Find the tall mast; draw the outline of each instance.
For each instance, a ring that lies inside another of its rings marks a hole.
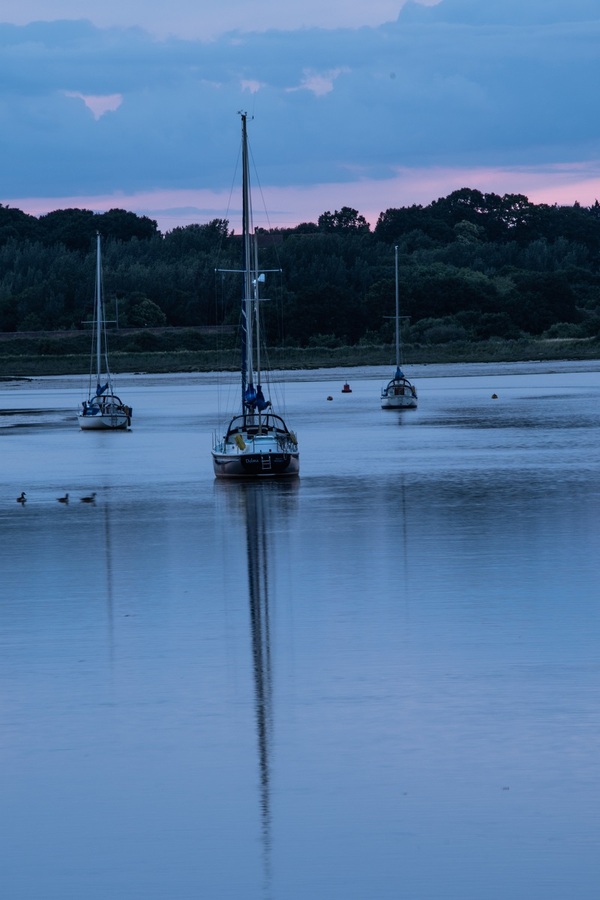
[[[97,231],[96,238],[97,251],[96,270],[96,349],[97,371],[97,383],[100,384],[101,376],[101,338],[103,326],[102,309],[102,301],[101,292],[102,288],[101,279],[101,250],[100,233]]]
[[[240,113],[242,121],[242,213],[243,247],[244,292],[242,304],[242,408],[245,408],[246,392],[248,385],[252,385],[253,379],[253,359],[252,354],[253,332],[253,319],[252,315],[253,297],[252,270],[253,265],[252,246],[252,218],[250,188],[249,161],[247,134],[247,113]]]
[[[400,367],[400,336],[399,313],[399,289],[398,266],[398,247],[396,244],[395,249],[395,333],[396,355],[396,366],[398,370]]]
[[[255,371],[257,383],[257,390],[260,385],[261,379],[261,364],[260,331],[260,313],[259,302],[260,298],[259,294],[261,277],[258,273],[258,251],[256,235],[255,234],[252,243],[253,262],[252,268],[253,301],[254,305],[255,348],[256,356]]]

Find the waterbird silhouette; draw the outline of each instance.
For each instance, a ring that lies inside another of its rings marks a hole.
[[[16,502],[20,503],[22,505],[26,503],[26,496],[25,492],[22,492],[20,496],[16,498]]]
[[[96,492],[93,492],[93,493],[88,496],[87,496],[80,498],[82,503],[93,503],[95,502]]]
[[[59,503],[68,504],[69,502],[69,495],[67,492],[64,497],[60,497],[56,499]]]

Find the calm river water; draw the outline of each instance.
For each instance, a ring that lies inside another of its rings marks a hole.
[[[213,375],[120,377],[119,393],[134,410],[133,430],[123,434],[81,433],[74,417],[84,389],[79,379],[54,378],[0,384],[0,556],[0,807],[2,826],[1,896],[9,900],[576,900],[597,900],[600,881],[600,656],[600,364],[532,364],[411,368],[421,398],[418,411],[381,411],[378,393],[391,368],[297,373],[286,389],[287,418],[301,439],[301,477],[297,483],[223,484],[214,481],[209,450],[223,396]],[[96,490],[95,505],[78,499]],[[354,391],[340,393],[347,376]],[[25,490],[25,508],[14,501]]]

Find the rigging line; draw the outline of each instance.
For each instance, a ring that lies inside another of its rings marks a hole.
[[[231,223],[230,218],[232,210],[232,200],[235,186],[238,179],[238,173],[240,168],[241,148],[241,143],[240,143],[229,191],[229,195],[225,212],[224,219],[227,223],[227,234],[225,237],[222,232],[217,252],[216,269],[221,268],[220,263],[223,253],[223,246],[230,232],[233,234],[235,230],[230,228]]]
[[[216,261],[215,272],[215,302],[217,317],[215,321],[222,323],[225,319],[225,311],[228,304],[228,294],[225,288],[225,277],[221,264],[225,252],[224,248],[227,244],[227,256],[229,257],[230,250],[229,246],[231,237],[235,234],[235,229],[231,227],[232,199],[238,181],[241,167],[242,143],[240,139],[236,161],[233,170],[224,220],[227,224],[226,233],[221,232]],[[217,404],[220,416],[222,406],[228,409],[231,405],[231,380],[222,376],[227,369],[226,358],[229,348],[224,334],[218,334],[218,369],[221,374],[217,379]],[[223,388],[226,388],[226,399],[223,398]],[[241,327],[239,321],[237,327]]]
[[[233,397],[237,395],[237,380],[232,380],[231,358],[232,348],[229,333],[218,331],[217,339],[216,380],[218,417],[224,410],[228,412],[233,409]],[[222,271],[215,270],[214,274],[215,280],[215,310],[217,317],[216,321],[223,323],[227,318],[225,314],[230,305],[228,295],[225,288],[226,276]],[[235,326],[236,332],[235,342],[237,340],[237,332],[240,327],[239,318]]]
[[[252,183],[261,200],[262,212],[265,218],[267,227],[267,233],[271,233],[273,229],[270,219],[258,170],[250,142],[248,141],[247,146],[253,173]],[[274,255],[278,269],[270,270],[279,273],[279,285],[277,306],[281,322],[283,324],[283,274],[279,249],[275,240],[269,243],[269,249]],[[266,360],[266,367],[267,373],[265,380],[277,401],[285,412],[285,394],[279,381],[269,376],[271,368],[265,341],[264,352]],[[280,331],[281,346],[284,347],[284,332],[282,327]]]
[[[259,194],[261,201],[262,212],[266,220],[267,230],[272,231],[273,227],[271,223],[258,171],[254,158],[251,146],[249,146],[249,155],[252,163],[253,177],[252,182]]]
[[[281,325],[283,325],[283,269],[281,259],[281,255],[276,240],[272,239],[268,245],[268,249],[274,256],[276,263],[276,268],[269,271],[279,272],[278,311],[281,318]],[[266,221],[268,234],[273,238],[272,233],[274,230],[270,220],[259,176],[252,152],[252,148],[249,146],[249,153],[255,176],[253,182],[256,186],[261,199],[262,207]],[[284,331],[282,326],[280,330],[281,345],[284,346]]]

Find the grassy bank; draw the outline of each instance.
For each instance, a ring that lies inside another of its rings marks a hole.
[[[514,362],[530,360],[573,360],[600,359],[600,340],[529,340],[507,341],[495,340],[476,343],[460,342],[441,344],[405,346],[403,355],[405,365],[466,362]],[[39,338],[0,340],[0,377],[7,378],[78,374],[89,371],[89,351],[84,352],[70,340]],[[111,367],[114,373],[169,373],[202,372],[237,369],[239,365],[238,349],[202,349],[115,349],[111,354]],[[388,346],[356,346],[335,348],[276,348],[268,351],[269,367],[299,370],[321,368],[393,365],[393,353]]]

